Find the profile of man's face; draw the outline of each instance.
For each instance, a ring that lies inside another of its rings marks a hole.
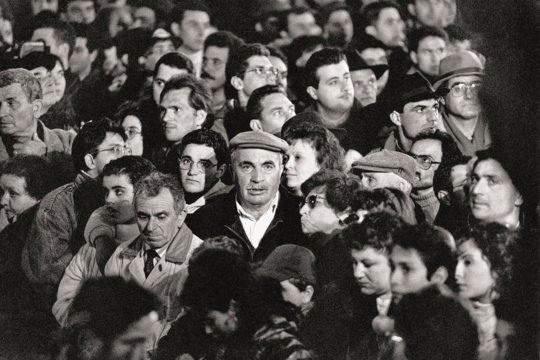
[[[435,162],[441,162],[443,154],[442,151],[442,145],[440,140],[432,139],[424,139],[414,142],[410,150],[410,153],[417,156],[424,156],[428,157]],[[428,189],[433,187],[433,179],[436,171],[439,167],[441,165],[432,163],[430,168],[426,170],[417,165],[416,170],[415,181],[414,188],[419,190]]]
[[[390,261],[392,269],[391,278],[391,289],[394,296],[400,297],[409,293],[416,293],[430,285],[430,281],[427,276],[428,271],[420,255],[416,249],[408,248],[404,248],[395,244],[390,253]]]
[[[413,139],[422,131],[433,131],[437,129],[440,118],[440,105],[438,100],[434,99],[428,99],[415,102],[407,103],[404,107],[403,113],[400,116],[400,124],[395,124],[400,126],[406,138]]]
[[[296,115],[294,104],[283,94],[279,93],[275,93],[264,97],[261,101],[261,105],[262,109],[260,119],[262,130],[277,136],[281,133],[281,130],[285,122]]]
[[[288,34],[290,38],[295,39],[301,36],[313,36],[320,35],[322,32],[321,28],[317,25],[315,19],[314,15],[310,12],[306,12],[301,14],[296,14],[292,13],[288,15],[287,20],[287,26]]]
[[[202,73],[201,77],[213,91],[224,87],[226,80],[226,75],[225,71],[230,49],[226,47],[208,46],[204,52]]]
[[[232,168],[234,181],[240,204],[249,207],[257,207],[266,205],[272,200],[278,191],[283,169],[283,156],[281,153],[255,148],[250,148],[244,149],[240,148],[235,150],[232,156]]]
[[[374,37],[389,47],[396,47],[403,46],[405,39],[405,24],[396,8],[391,7],[380,10],[378,19],[372,26],[366,28],[366,32]]]

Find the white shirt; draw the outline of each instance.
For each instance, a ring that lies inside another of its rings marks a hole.
[[[178,50],[178,51],[187,57],[192,61],[194,68],[195,74],[197,78],[200,78],[203,64],[203,50],[201,50],[195,53],[191,54],[187,54],[181,51],[181,46]]]
[[[258,220],[244,210],[238,201],[238,198],[236,201],[236,205],[241,222],[245,232],[247,235],[249,240],[255,249],[259,246],[260,242],[273,219],[276,211],[279,200],[279,190],[275,196],[272,200],[270,205],[267,210]]]
[[[387,315],[391,302],[392,299],[391,294],[389,297],[388,294],[384,294],[379,297],[376,298],[377,309],[379,313],[379,315]]]

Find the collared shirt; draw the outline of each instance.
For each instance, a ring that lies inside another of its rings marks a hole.
[[[255,249],[259,246],[260,242],[273,219],[274,218],[279,200],[279,190],[275,196],[272,200],[270,205],[267,210],[259,219],[255,219],[252,215],[248,214],[242,207],[238,201],[236,198],[236,205],[241,222],[245,232],[249,240]]]
[[[376,298],[376,299],[377,308],[379,315],[387,315],[391,303],[392,297],[393,296],[386,294],[385,294]]]

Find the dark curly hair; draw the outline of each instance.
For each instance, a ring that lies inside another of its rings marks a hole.
[[[509,286],[513,277],[513,264],[515,251],[517,250],[517,232],[509,229],[498,223],[494,223],[479,224],[470,229],[463,229],[458,231],[456,235],[457,243],[458,247],[469,240],[474,242],[475,246],[482,252],[482,256],[486,260],[495,279],[495,289],[498,294],[502,294],[509,289]]]
[[[285,140],[291,145],[295,140],[301,140],[307,142],[313,147],[316,152],[316,160],[321,169],[344,171],[345,165],[345,151],[333,133],[322,126],[306,122],[301,122],[297,125],[293,125],[289,127],[284,131],[283,138]]]
[[[340,237],[344,244],[351,250],[362,250],[368,247],[389,253],[393,244],[393,237],[396,231],[401,228],[403,221],[398,217],[385,212],[368,214],[362,222],[353,224],[343,230]]]
[[[346,210],[350,207],[351,200],[356,191],[358,191],[361,187],[360,179],[356,175],[350,174],[346,174],[337,170],[333,170],[323,169],[313,175],[301,185],[302,193],[307,195],[312,189],[323,186],[325,187],[325,193],[326,201],[331,208],[336,212],[342,212]]]
[[[414,210],[415,205],[411,198],[398,189],[390,188],[378,188],[380,189],[369,190],[363,189],[356,192],[351,203],[352,211],[355,212],[359,210],[366,210],[372,213],[386,212],[392,215],[397,216],[407,223],[413,225],[417,223]]]

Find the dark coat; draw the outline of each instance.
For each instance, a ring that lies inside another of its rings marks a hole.
[[[251,261],[262,261],[278,246],[286,244],[295,244],[303,246],[307,246],[307,237],[302,233],[299,210],[300,198],[289,193],[284,189],[280,189],[280,198],[274,218],[262,239],[257,249],[253,247],[244,230],[236,206],[236,190],[232,190],[230,193],[217,196],[214,202],[203,207],[186,219],[186,223],[195,235],[204,240],[210,238],[223,235],[238,240],[243,247],[247,259]]]

